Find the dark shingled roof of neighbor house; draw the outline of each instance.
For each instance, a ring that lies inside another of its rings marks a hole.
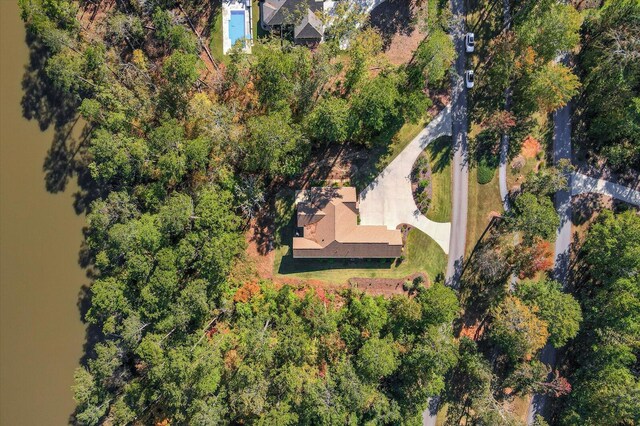
[[[315,39],[322,38],[324,31],[324,26],[322,22],[314,12],[322,10],[323,5],[323,1],[309,0],[265,0],[262,5],[262,20],[264,24],[269,26],[280,25],[284,23],[288,16],[299,14],[302,18],[301,22],[294,27],[294,37],[301,39]]]

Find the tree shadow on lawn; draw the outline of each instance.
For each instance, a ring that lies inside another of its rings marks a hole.
[[[450,165],[452,158],[452,140],[451,136],[441,136],[430,143],[426,148],[426,150],[431,161],[431,167],[432,173],[437,173],[441,171],[445,168]]]
[[[372,139],[372,146],[367,157],[363,159],[358,159],[351,164],[350,179],[352,185],[356,187],[358,193],[370,184],[388,164],[392,158],[395,144],[399,142],[397,135],[406,122],[402,117],[396,119],[387,126],[385,128],[382,133]]]
[[[369,19],[372,27],[378,30],[383,39],[383,48],[386,50],[390,45],[393,38],[396,34],[409,35],[413,32],[415,25],[414,20],[413,0],[387,0],[372,10]]]

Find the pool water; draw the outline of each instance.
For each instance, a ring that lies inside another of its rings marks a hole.
[[[229,37],[231,44],[231,46],[235,45],[237,40],[245,38],[245,11],[230,11],[229,32]]]

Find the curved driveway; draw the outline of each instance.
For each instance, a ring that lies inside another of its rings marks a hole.
[[[435,240],[445,253],[449,254],[449,241],[452,224],[435,222],[428,219],[419,211],[413,198],[410,175],[415,161],[430,142],[443,135],[451,135],[451,117],[450,106],[448,106],[429,123],[403,150],[360,194],[360,225],[385,225],[389,229],[395,229],[402,224],[407,224],[419,229]]]

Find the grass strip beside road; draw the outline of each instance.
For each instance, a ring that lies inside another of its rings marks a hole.
[[[467,254],[471,251],[489,223],[493,213],[503,214],[503,209],[499,190],[498,173],[485,185],[479,184],[477,179],[478,167],[470,168],[469,179],[469,189],[468,212],[466,247]]]
[[[430,143],[426,149],[430,164],[431,170],[432,194],[431,203],[426,215],[427,218],[436,222],[446,223],[451,221],[452,198],[451,153],[452,141],[450,136],[443,136]]]

